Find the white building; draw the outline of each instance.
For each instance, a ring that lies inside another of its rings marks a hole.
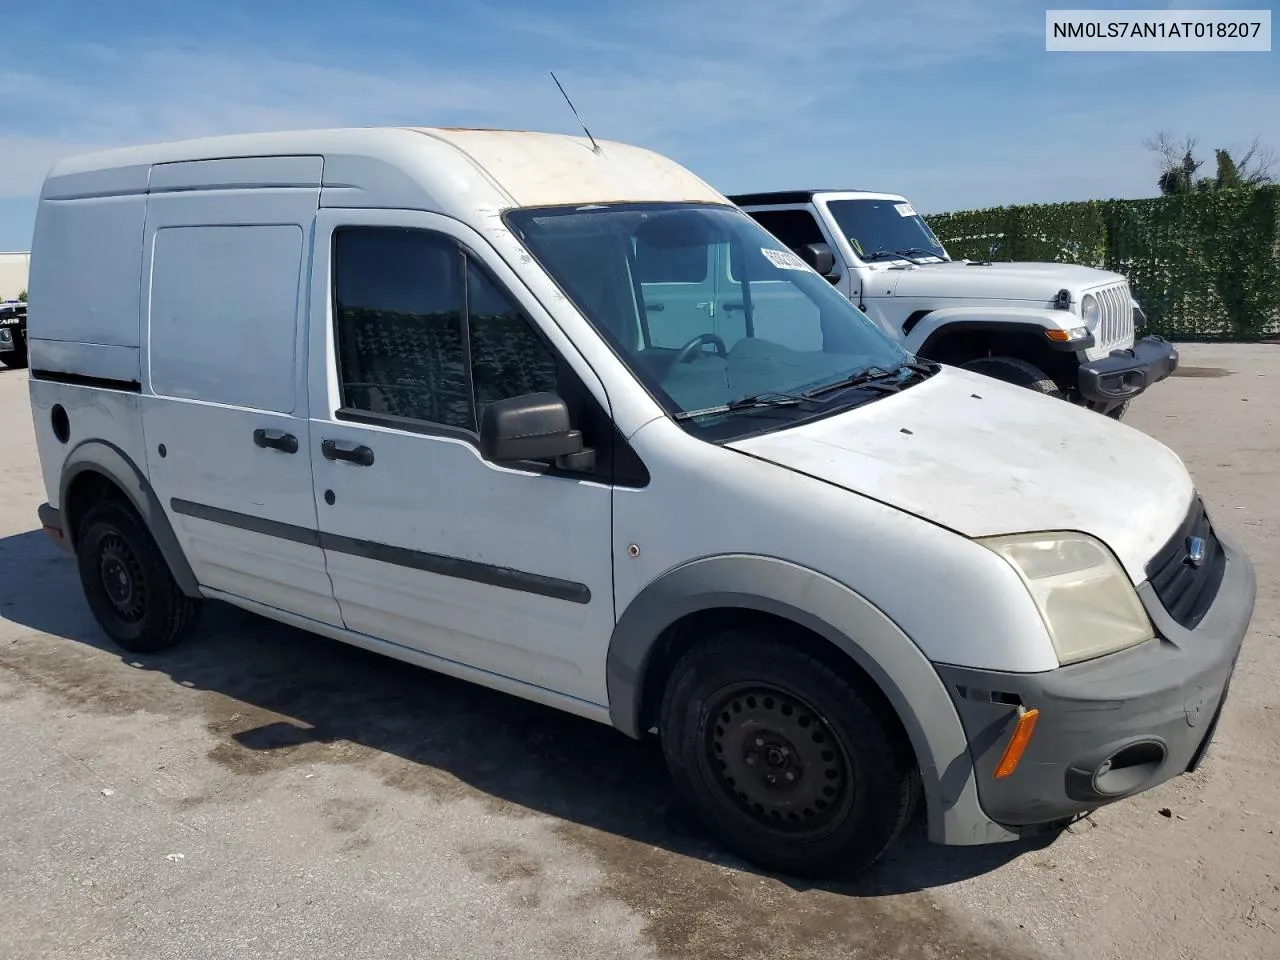
[[[27,289],[30,256],[28,252],[0,252],[0,301],[16,299],[19,293]]]

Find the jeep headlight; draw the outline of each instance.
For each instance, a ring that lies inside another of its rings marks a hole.
[[[1154,630],[1129,579],[1108,548],[1095,538],[1080,533],[1052,532],[995,537],[978,541],[1004,558],[1024,582],[1043,619],[1061,666],[1129,648],[1154,637]]]
[[[1101,311],[1100,306],[1096,297],[1090,294],[1083,297],[1081,303],[1081,312],[1082,318],[1086,326],[1092,331],[1096,330],[1101,321]]]

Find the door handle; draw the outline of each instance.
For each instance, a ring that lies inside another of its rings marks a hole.
[[[327,439],[322,441],[322,452],[325,458],[336,461],[344,461],[353,463],[363,466],[371,466],[374,461],[374,452],[367,446],[361,445],[351,446],[341,445],[336,441]]]
[[[268,431],[264,429],[255,429],[253,436],[255,445],[259,447],[276,449],[289,454],[295,454],[299,448],[298,440],[294,435],[277,431]]]

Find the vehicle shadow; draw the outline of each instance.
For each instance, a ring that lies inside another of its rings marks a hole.
[[[676,799],[655,741],[636,742],[602,725],[269,621],[223,604],[210,604],[197,635],[173,651],[155,656],[126,655],[106,639],[90,616],[71,558],[57,550],[38,530],[0,539],[0,619],[119,656],[122,671],[118,688],[96,668],[94,683],[107,683],[110,698],[129,697],[128,668],[158,671],[184,687],[211,691],[283,717],[225,737],[219,749],[263,755],[318,742],[354,744],[448,774],[490,797],[688,857],[758,873],[711,842]],[[1053,837],[982,847],[940,847],[926,841],[922,806],[902,839],[882,862],[854,882],[816,885],[828,891],[862,897],[920,891],[990,872],[1026,853],[1049,846]],[[25,672],[12,661],[22,655],[0,648],[0,668]],[[816,886],[794,878],[776,877],[798,891]],[[140,700],[121,705],[130,712],[150,706]]]

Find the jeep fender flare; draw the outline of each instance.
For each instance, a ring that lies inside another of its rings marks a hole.
[[[846,586],[822,574],[776,558],[754,555],[720,555],[692,561],[670,570],[649,584],[632,600],[617,622],[607,654],[607,685],[611,724],[634,739],[648,732],[641,728],[647,675],[654,651],[667,627],[690,614],[716,608],[737,608],[772,614],[808,629],[843,651],[875,682],[894,710],[913,748],[924,790],[931,840],[953,844],[970,844],[1012,839],[1014,835],[991,821],[981,812],[967,739],[952,700],[935,668],[911,639],[877,607]]]
[[[177,584],[185,595],[194,598],[202,597],[197,580],[177,539],[170,522],[154,490],[143,473],[124,451],[110,442],[91,438],[80,443],[69,453],[63,464],[59,486],[59,503],[66,535],[74,550],[74,518],[68,516],[68,495],[74,480],[86,473],[96,473],[108,480],[121,490],[142,519],[161,552]]]
[[[907,348],[914,353],[927,356],[928,347],[945,336],[959,332],[994,332],[1031,335],[1047,348],[1073,353],[1094,346],[1092,333],[1084,339],[1066,343],[1049,340],[1045,335],[1045,330],[1064,330],[1083,325],[1083,320],[1071,312],[1047,308],[968,305],[916,312],[904,325],[903,334]]]

